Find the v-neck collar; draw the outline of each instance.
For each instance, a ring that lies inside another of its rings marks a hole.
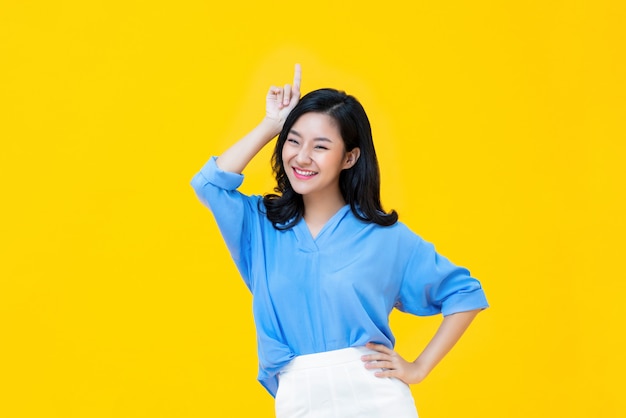
[[[331,234],[332,230],[334,230],[337,225],[350,209],[350,205],[346,204],[335,213],[323,226],[315,238],[314,239],[303,217],[293,228],[298,240],[298,243],[301,249],[307,251],[318,251],[320,246]]]

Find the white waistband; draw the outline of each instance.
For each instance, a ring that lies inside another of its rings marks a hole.
[[[324,352],[302,355],[296,357],[281,370],[284,371],[291,371],[332,366],[357,361],[361,361],[361,356],[367,354],[375,353],[375,351],[362,346],[357,347],[352,347]]]

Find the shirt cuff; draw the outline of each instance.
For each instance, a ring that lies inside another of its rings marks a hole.
[[[469,311],[477,309],[485,309],[489,307],[484,291],[480,288],[468,293],[456,293],[445,299],[442,305],[442,314],[445,316],[456,313]]]
[[[217,157],[211,157],[201,169],[198,175],[202,176],[205,182],[226,190],[236,190],[242,183],[244,178],[243,174],[224,171],[217,166],[216,161]]]

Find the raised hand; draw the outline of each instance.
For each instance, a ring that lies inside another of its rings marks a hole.
[[[283,127],[287,116],[299,101],[300,97],[301,67],[296,63],[293,84],[282,87],[276,87],[272,86],[269,90],[266,100],[266,116],[255,128],[225,151],[217,158],[216,162],[219,168],[228,172],[241,173],[254,156],[277,135],[279,134]]]
[[[295,65],[293,84],[287,84],[282,87],[271,86],[266,97],[266,118],[271,120],[276,123],[278,128],[281,129],[288,115],[300,100],[301,68],[299,64]]]

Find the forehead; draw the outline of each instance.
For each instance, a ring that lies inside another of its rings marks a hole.
[[[322,136],[331,139],[341,139],[339,127],[335,119],[324,113],[308,112],[299,117],[293,125],[290,131],[303,137],[318,137]]]

